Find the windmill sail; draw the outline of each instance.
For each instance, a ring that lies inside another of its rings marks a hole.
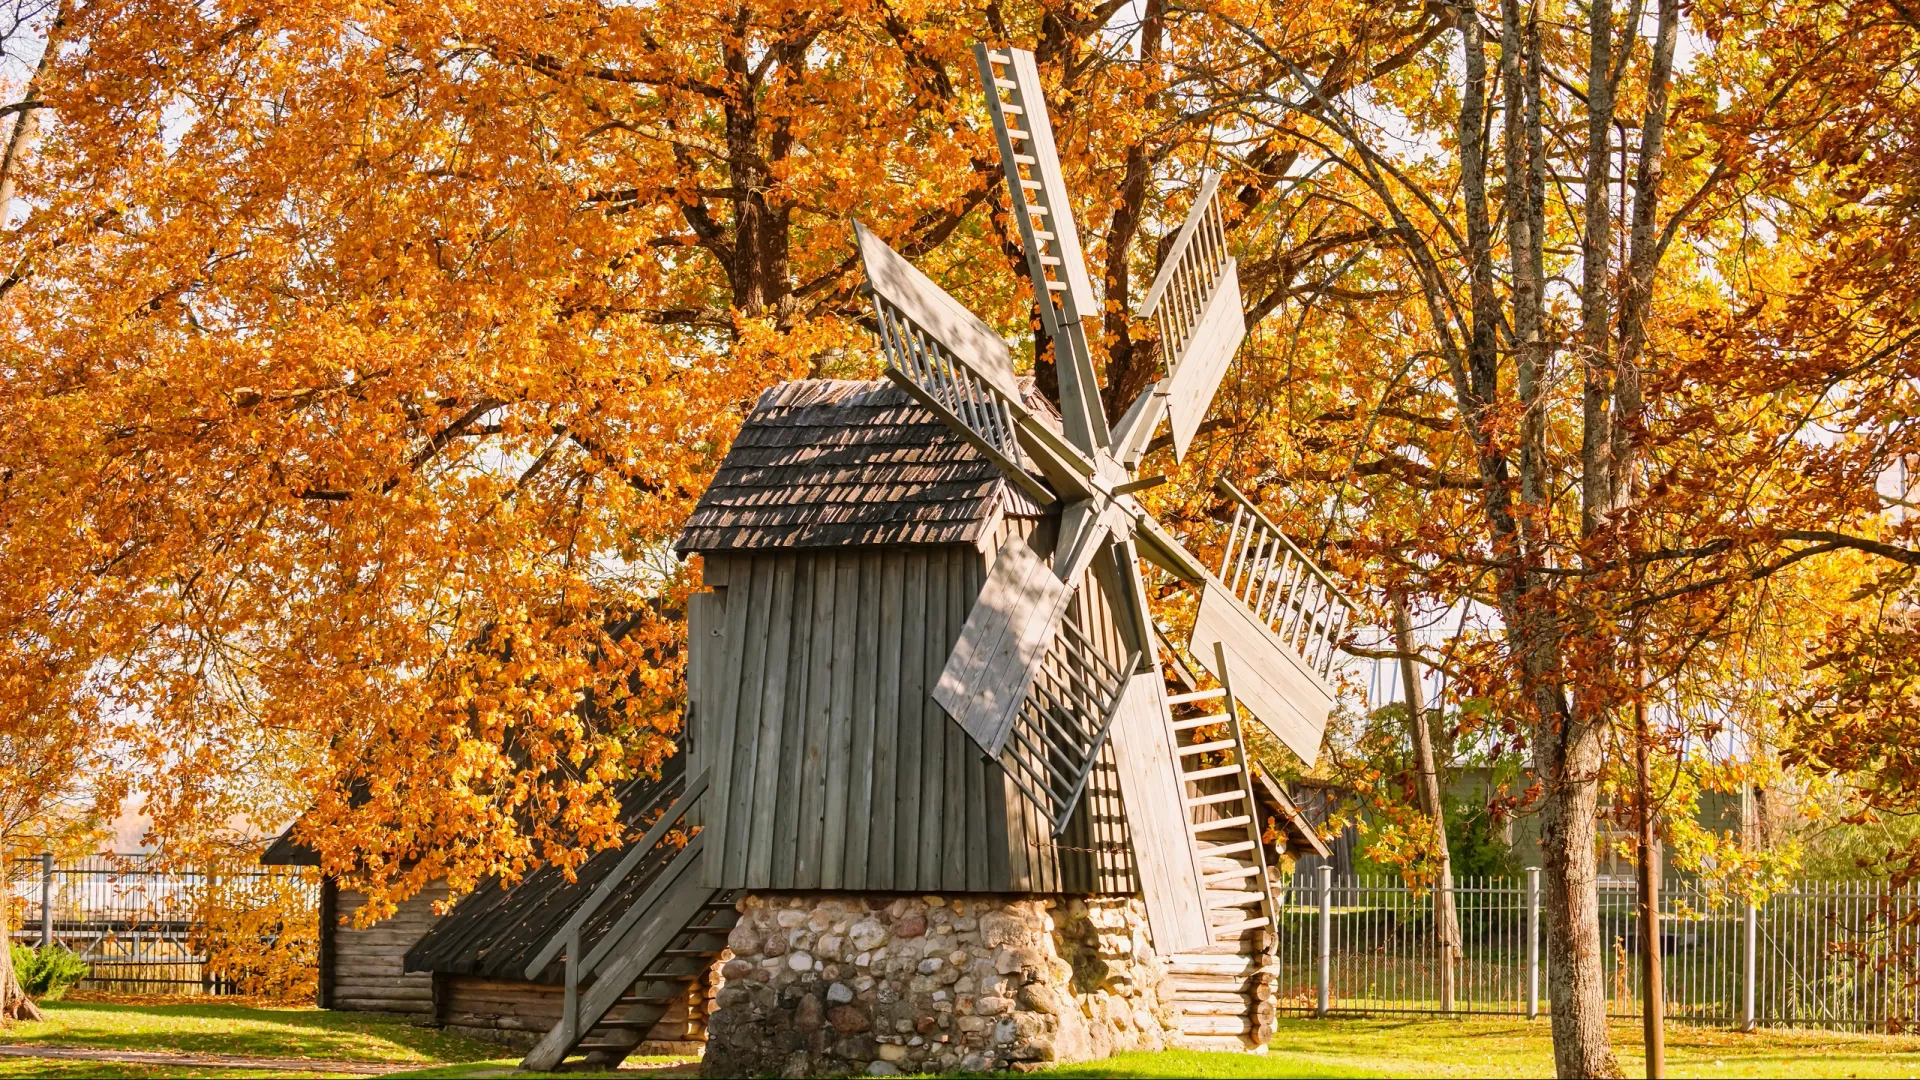
[[[1068,437],[1086,453],[1108,445],[1110,437],[1081,317],[1100,311],[1087,273],[1033,53],[1024,50],[976,45],[975,54],[1008,185],[1010,206],[1021,233],[1043,329],[1055,348],[1060,376],[1062,414]]]
[[[1012,537],[1001,547],[931,696],[966,731],[989,757],[999,757],[1016,718],[1072,599],[1072,586],[1034,552],[1024,537]]]
[[[1224,648],[1233,665],[1236,694],[1243,705],[1310,766],[1315,761],[1336,694],[1326,680],[1355,609],[1329,576],[1300,550],[1241,493],[1222,480],[1220,487],[1236,504],[1219,575],[1207,574],[1189,651],[1218,678],[1216,644]]]
[[[1098,470],[1094,463],[1023,404],[1005,341],[870,231],[856,221],[855,232],[874,301],[881,345],[888,361],[887,375],[1002,469],[1005,474],[1044,506],[1063,493],[1074,499],[1093,494],[1086,480]],[[1028,473],[1018,458],[1022,449],[1051,486],[1051,490]]]
[[[1137,314],[1157,319],[1168,370],[1167,399],[1176,458],[1183,459],[1246,332],[1235,260],[1226,251],[1224,223],[1217,199],[1219,175],[1209,175]]]
[[[1054,837],[1064,834],[1106,742],[1128,684],[1128,675],[1139,663],[1137,652],[1116,668],[1073,620],[1061,621],[1053,643],[1008,731],[997,758],[1023,795],[1049,815]]]

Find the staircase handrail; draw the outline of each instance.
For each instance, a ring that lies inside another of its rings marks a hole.
[[[600,909],[674,824],[686,815],[708,786],[708,770],[703,768],[641,839],[627,853],[561,927],[557,929],[525,969],[524,976],[533,981],[570,943],[577,943],[579,931]]]

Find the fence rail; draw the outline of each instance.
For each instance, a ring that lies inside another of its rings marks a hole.
[[[1913,924],[1920,915],[1920,890],[1893,890],[1887,883],[1802,881],[1752,907],[1706,882],[1670,881],[1660,890],[1661,943],[1667,1019],[1685,1023],[1899,1031],[1920,1028],[1920,988],[1912,965],[1920,941]],[[1431,893],[1415,893],[1397,879],[1336,878],[1327,869],[1297,876],[1281,892],[1276,1008],[1283,1013],[1316,1015],[1441,1014],[1442,969]],[[1454,888],[1463,948],[1454,968],[1454,1013],[1538,1016],[1544,1009],[1548,969],[1537,870],[1522,879],[1460,879]],[[1599,886],[1599,946],[1604,959],[1609,1016],[1639,1018],[1643,1004],[1636,888],[1632,882],[1603,880]]]
[[[91,968],[80,988],[124,993],[225,994],[244,992],[241,983],[209,952],[208,941],[224,932],[230,941],[232,928],[212,925],[220,916],[269,893],[292,900],[292,906],[313,914],[318,908],[318,879],[302,868],[237,867],[219,870],[180,871],[146,856],[96,856],[64,863],[43,860],[33,875],[14,881],[8,936],[14,944],[36,947],[54,943],[75,951]],[[247,931],[263,947],[272,948],[284,928],[271,924]]]

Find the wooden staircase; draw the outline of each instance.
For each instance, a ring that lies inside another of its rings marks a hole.
[[[1175,712],[1171,722],[1180,756],[1182,796],[1187,807],[1190,838],[1200,862],[1213,944],[1199,951],[1168,957],[1175,1006],[1180,1014],[1181,1041],[1196,1048],[1243,1050],[1265,1046],[1272,1034],[1275,918],[1259,818],[1238,713],[1228,682],[1220,688],[1175,695],[1168,699]]]
[[[531,979],[555,959],[565,958],[562,1018],[522,1061],[523,1070],[546,1071],[572,1067],[608,1068],[617,1066],[659,1028],[678,1028],[680,1037],[703,1037],[708,974],[726,947],[727,935],[737,923],[739,891],[702,885],[706,833],[696,831],[677,852],[664,839],[671,828],[693,829],[698,805],[707,788],[705,773],[689,783],[683,795],[661,816],[615,872],[571,916],[527,968]],[[607,907],[617,895],[630,896],[640,894],[622,907]],[[591,932],[595,943],[586,946],[582,932]]]
[[[663,1019],[680,1010],[691,1013],[690,998],[703,992],[709,971],[726,947],[727,935],[737,922],[738,891],[714,889],[700,884],[700,861],[705,847],[697,835],[634,907],[631,925],[616,926],[604,943],[585,952],[577,961],[568,954],[568,978],[562,1019],[522,1061],[523,1070],[548,1071],[571,1067],[612,1068],[634,1052]]]

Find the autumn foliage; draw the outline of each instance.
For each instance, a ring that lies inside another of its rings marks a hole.
[[[0,182],[16,199],[0,245],[0,739],[37,737],[55,789],[83,754],[112,754],[117,783],[146,793],[159,833],[204,846],[294,818],[329,870],[383,906],[443,877],[457,890],[617,843],[614,786],[672,752],[680,725],[681,602],[698,580],[667,548],[758,392],[781,379],[877,372],[848,222],[859,217],[1008,335],[1046,388],[1052,357],[1036,334],[968,50],[976,40],[1009,40],[1038,54],[1103,311],[1091,337],[1116,412],[1161,371],[1157,342],[1127,314],[1169,246],[1201,170],[1221,169],[1251,335],[1193,454],[1180,464],[1156,444],[1157,510],[1198,533],[1217,513],[1212,480],[1229,477],[1344,580],[1383,627],[1391,594],[1454,629],[1416,660],[1449,675],[1445,740],[1537,769],[1517,803],[1571,820],[1561,846],[1577,854],[1603,786],[1625,784],[1626,717],[1650,703],[1659,766],[1687,791],[1742,785],[1781,766],[1868,776],[1873,806],[1911,811],[1920,773],[1900,724],[1913,710],[1913,496],[1884,482],[1916,456],[1915,104],[1908,84],[1920,23],[1901,0],[1737,4],[1403,3],[898,3],[198,4],[116,2],[23,9],[54,48],[19,77],[39,141],[14,139]],[[1335,754],[1404,818],[1402,858],[1420,874],[1419,813],[1393,791],[1391,753],[1355,742]],[[1759,879],[1775,870],[1710,837],[1674,835],[1674,844]],[[1355,654],[1397,658],[1378,635],[1348,643]],[[1605,36],[1605,95],[1588,70]]]

